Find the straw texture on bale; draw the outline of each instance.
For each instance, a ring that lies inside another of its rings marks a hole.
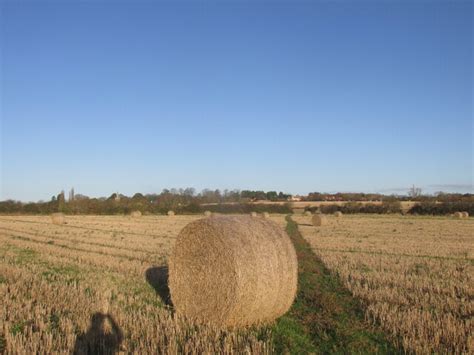
[[[463,213],[461,212],[455,212],[454,215],[455,218],[463,218]]]
[[[468,218],[469,217],[469,213],[466,211],[462,212],[460,213],[462,213],[462,217],[464,218]]]
[[[335,217],[339,217],[338,218],[343,216],[342,212],[340,211],[336,211],[334,214]]]
[[[210,211],[206,211],[205,210],[204,215],[208,217],[212,215],[212,212]]]
[[[170,216],[174,216],[175,214],[175,212],[171,210],[167,212],[167,215]]]
[[[315,226],[323,226],[327,224],[327,219],[324,215],[320,214],[314,214],[312,218],[312,224]]]
[[[295,297],[297,285],[297,263],[296,254],[292,243],[285,231],[275,223],[266,219],[247,216],[215,216],[211,218],[201,219],[190,223],[180,232],[169,261],[169,284],[172,301],[177,312],[197,321],[211,324],[221,327],[235,327],[266,323],[284,314],[290,307]]]
[[[257,217],[257,212],[251,212],[251,216],[253,217]]]
[[[131,217],[137,218],[142,216],[142,215],[141,211],[135,210],[137,211],[132,211],[130,215],[131,215]]]
[[[311,216],[312,215],[311,211],[305,211],[304,214],[306,216]]]
[[[59,224],[57,225],[64,224],[65,224],[65,217],[63,213],[55,213],[51,214],[51,219],[53,224]]]

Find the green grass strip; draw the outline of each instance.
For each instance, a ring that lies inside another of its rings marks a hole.
[[[313,252],[308,243],[299,233],[297,225],[291,218],[287,217],[287,231],[295,247],[298,259],[298,291],[294,304],[288,313],[277,321],[273,328],[273,341],[275,352],[285,354],[370,354],[376,353],[389,354],[400,353],[401,351],[393,346],[383,332],[365,322],[360,302],[351,295],[336,275],[330,272]]]

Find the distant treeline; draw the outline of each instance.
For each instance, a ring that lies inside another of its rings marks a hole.
[[[452,214],[456,212],[464,211],[468,212],[470,216],[474,216],[474,201],[469,201],[447,202],[440,203],[430,202],[422,202],[412,207],[409,211],[410,214],[429,215],[441,215]]]
[[[178,213],[202,213],[207,210],[212,212],[231,213],[267,212],[272,213],[290,213],[291,209],[288,204],[251,204],[252,199],[247,196],[260,195],[259,191],[226,191],[222,193],[218,190],[206,190],[196,195],[193,188],[183,190],[165,190],[160,194],[151,194],[145,195],[138,193],[131,197],[113,193],[109,198],[91,198],[81,195],[74,195],[74,199],[66,200],[64,192],[52,197],[51,201],[46,202],[26,203],[10,200],[0,202],[0,214],[49,214],[55,212],[62,212],[68,214],[92,214],[103,215],[126,214],[138,210],[145,214],[166,214],[170,209]],[[286,201],[289,196],[282,193],[268,192],[265,195],[277,201]]]
[[[427,201],[436,202],[450,202],[473,201],[474,195],[467,193],[468,194],[450,193],[438,192],[432,195],[423,195],[418,191],[411,192],[409,191],[408,195],[391,195],[360,193],[336,193],[332,194],[316,192],[311,192],[306,196],[302,196],[302,201],[344,201],[348,202],[353,201],[365,202],[376,201],[406,201],[429,202]]]
[[[402,213],[402,210],[400,201],[391,201],[387,202],[382,202],[382,204],[366,204],[355,202],[349,202],[343,205],[323,205],[319,207],[307,207],[304,209],[313,212],[320,212],[326,214],[332,214],[337,211],[340,211],[345,214],[366,213],[384,214],[389,213]]]
[[[402,206],[400,201],[385,201],[380,204],[365,204],[354,202],[350,202],[343,205],[323,205],[319,207],[306,207],[305,209],[313,212],[317,211],[326,214],[331,214],[337,211],[340,211],[345,214],[368,213],[380,214],[397,213],[404,213]],[[467,211],[471,216],[474,215],[474,201],[471,197],[471,201],[443,202],[433,202],[429,201],[423,202],[418,202],[405,213],[415,215],[448,215],[460,211]]]
[[[204,190],[197,194],[194,188],[164,190],[159,194],[142,194],[138,193],[131,197],[113,193],[109,198],[91,198],[71,192],[67,201],[64,192],[52,197],[49,202],[24,203],[12,200],[0,201],[0,214],[49,214],[55,212],[62,212],[68,214],[102,214],[106,215],[121,214],[128,214],[133,211],[137,210],[143,213],[158,214],[164,214],[171,210],[180,213],[201,213],[206,210],[223,213],[247,213],[251,212],[290,213],[292,209],[290,199],[292,195],[281,192],[271,191],[267,192],[247,190]],[[338,211],[348,214],[355,213],[402,213],[401,201],[406,201],[407,197],[379,195],[375,194],[351,193],[325,194],[316,192],[308,195],[303,201],[346,201],[345,205],[322,205],[319,210],[324,213],[331,213]],[[453,213],[457,211],[466,211],[474,216],[474,194],[448,194],[440,193],[435,196],[416,196],[410,199],[419,202],[407,213],[441,215]],[[356,201],[383,201],[377,204],[367,203],[363,204]],[[271,203],[260,204],[254,201],[275,201]],[[316,207],[307,208],[307,210],[316,211]]]
[[[355,193],[333,193],[335,194],[316,192],[311,192],[306,196],[302,196],[302,201],[365,201],[363,202],[370,201],[380,201],[386,197],[385,195],[379,194]]]

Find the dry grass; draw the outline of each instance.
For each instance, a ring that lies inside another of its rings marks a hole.
[[[219,216],[195,221],[186,226],[178,236],[170,261],[170,286],[172,301],[177,311],[191,318],[221,326],[244,326],[269,322],[284,314],[292,304],[296,293],[297,281],[297,263],[295,250],[287,234],[281,227],[269,220],[247,216]]]
[[[144,216],[138,219],[116,216],[68,216],[68,225],[52,225],[49,216],[0,216],[0,337],[6,341],[6,354],[57,353],[70,353],[74,350],[84,350],[88,342],[93,342],[94,334],[103,328],[113,346],[124,353],[267,353],[272,350],[268,334],[247,330],[237,332],[220,330],[210,326],[196,325],[171,311],[166,305],[166,284],[162,276],[166,273],[167,260],[179,231],[188,223],[203,216],[177,216],[171,219],[165,216]],[[285,226],[284,216],[271,216],[280,225]],[[114,332],[114,324],[120,331]]]
[[[474,353],[474,323],[472,317],[474,313],[474,222],[468,219],[456,220],[446,217],[419,217],[348,215],[342,220],[330,216],[328,225],[322,229],[309,226],[307,217],[294,216],[304,237],[308,240],[317,254],[329,268],[337,272],[351,292],[362,300],[366,307],[366,319],[381,325],[406,351],[425,353]]]

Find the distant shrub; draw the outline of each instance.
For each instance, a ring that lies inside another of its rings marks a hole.
[[[188,205],[180,206],[175,209],[176,210],[178,214],[202,214],[203,212],[203,208],[197,203],[193,202],[189,204]]]
[[[319,208],[320,212],[324,213],[325,214],[332,214],[336,212],[336,211],[340,211],[340,210],[342,206],[334,205],[321,205]],[[312,208],[311,212],[316,213],[318,209],[317,207],[313,209]]]
[[[468,201],[462,201],[460,202],[445,202],[441,203],[429,202],[421,202],[412,207],[408,212],[409,214],[430,215],[444,215],[453,214],[459,211],[466,211],[470,215],[474,214],[474,202]]]
[[[200,206],[200,213],[202,213],[206,210],[213,213],[232,214],[249,214],[252,212],[261,213],[265,212],[272,213],[288,214],[291,213],[291,207],[287,204],[255,204],[246,203],[242,204],[221,204]]]
[[[352,202],[342,205],[337,205],[333,204],[329,205],[321,205],[319,208],[320,211],[325,214],[335,214],[336,212],[340,212],[344,214],[354,214],[358,213],[375,214],[401,213],[401,203],[398,201],[385,201],[380,204],[364,204],[356,202]],[[312,212],[318,211],[318,207],[311,207],[306,209]]]

